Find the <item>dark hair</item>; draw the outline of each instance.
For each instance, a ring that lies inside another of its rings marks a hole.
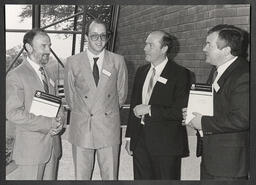
[[[171,50],[173,46],[173,41],[172,36],[168,33],[164,31],[159,31],[163,33],[163,36],[160,42],[161,44],[161,48],[165,47],[166,45],[168,48],[166,52],[166,56],[169,58],[170,53],[171,55]]]
[[[39,34],[42,34],[48,36],[46,32],[42,29],[38,28],[35,28],[27,32],[26,33],[23,38],[23,47],[27,52],[26,46],[25,48],[25,44],[27,44],[27,43],[31,45],[32,45],[32,42],[35,36]]]
[[[86,25],[85,26],[85,31],[86,35],[88,35],[90,26],[92,23],[95,23],[104,25],[106,29],[106,33],[107,31],[107,27],[105,23],[101,20],[97,18],[95,19],[90,19]]]
[[[222,24],[221,24],[214,27],[208,31],[208,35],[214,32],[217,32],[218,34],[218,39],[219,39],[225,42],[223,46],[219,46],[218,44],[218,48],[221,49],[228,46],[231,48],[231,54],[234,56],[241,56],[243,49],[244,35],[242,30],[232,25]]]

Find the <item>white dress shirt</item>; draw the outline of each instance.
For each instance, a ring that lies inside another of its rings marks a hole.
[[[104,55],[105,51],[105,48],[99,55],[95,55],[87,49],[87,54],[88,56],[91,69],[93,72],[94,59],[92,58],[99,57],[98,61],[97,59],[97,64],[99,71],[99,77],[100,75],[102,70],[103,62]]]
[[[154,67],[155,69],[155,75],[153,79],[153,88],[155,84],[158,80],[162,72],[168,61],[167,57],[165,60],[156,66],[155,67],[152,63],[150,69],[151,70],[149,70],[144,83],[142,93],[142,104],[148,104],[149,102],[150,96],[147,95],[147,92],[149,84],[150,79],[152,75],[153,69]]]
[[[222,75],[226,70],[238,57],[237,56],[235,57],[234,58],[219,66],[217,69],[218,74],[217,75],[213,83],[213,87],[217,93],[217,91],[218,91],[220,87],[219,86],[217,83],[217,82],[220,78]]]

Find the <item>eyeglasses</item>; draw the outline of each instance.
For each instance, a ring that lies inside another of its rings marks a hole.
[[[106,41],[107,40],[107,36],[104,32],[104,34],[93,34],[89,36],[92,41],[97,41],[99,38],[99,36],[102,41]]]

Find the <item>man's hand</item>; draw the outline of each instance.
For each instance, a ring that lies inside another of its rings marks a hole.
[[[141,105],[136,105],[133,110],[134,114],[137,118],[141,118],[143,115],[151,113],[150,112],[150,105],[140,104]]]
[[[183,118],[182,123],[183,126],[186,125],[185,123],[187,115],[187,108],[182,108],[182,114]]]
[[[125,148],[128,154],[132,156],[133,154],[133,153],[130,149],[130,140],[127,140],[126,143]]]
[[[63,127],[62,117],[61,119],[61,117],[58,117],[54,118],[53,122],[52,125],[53,123],[53,128],[51,129],[49,133],[50,133],[51,137],[52,136],[59,134]]]
[[[202,126],[201,122],[202,114],[196,113],[198,112],[193,112],[192,114],[196,116],[191,120],[189,124],[195,129],[200,130],[202,130]]]

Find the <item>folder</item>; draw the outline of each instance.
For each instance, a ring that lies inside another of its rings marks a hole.
[[[191,89],[189,95],[189,97],[187,109],[187,118],[186,116],[185,124],[188,124],[194,117],[195,116],[191,113],[196,112],[202,114],[202,115],[213,116],[214,112],[213,111],[213,89],[211,85],[203,84],[192,84]]]
[[[48,117],[56,117],[61,106],[61,98],[41,91],[37,90],[34,95],[30,109],[30,111],[29,112],[34,114],[36,115],[40,115]]]

